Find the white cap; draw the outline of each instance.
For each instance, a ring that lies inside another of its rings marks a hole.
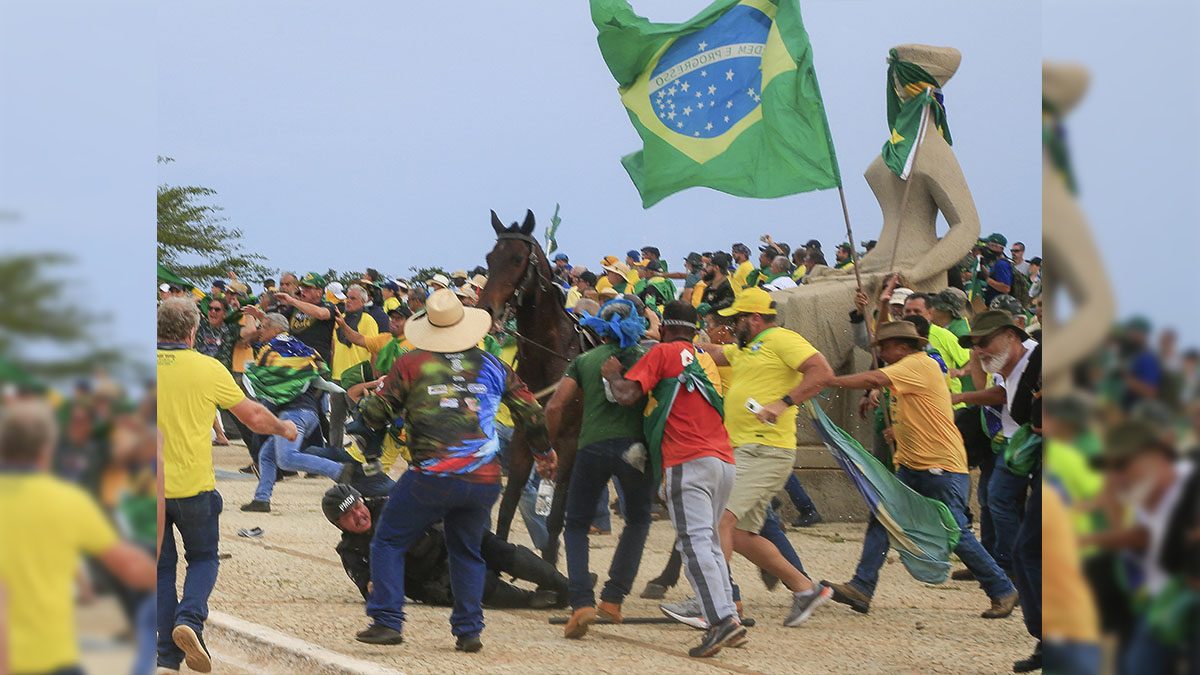
[[[340,301],[345,300],[347,296],[346,295],[343,284],[335,281],[328,284],[325,289],[328,294]]]
[[[162,283],[159,287],[159,291],[166,293],[170,291],[170,286],[166,283]]]
[[[903,305],[907,301],[908,297],[914,293],[912,289],[902,287],[894,289],[889,305]]]
[[[445,275],[441,274],[436,274],[431,278],[431,283],[435,283],[440,285],[444,288],[449,288],[451,284],[449,279]]]

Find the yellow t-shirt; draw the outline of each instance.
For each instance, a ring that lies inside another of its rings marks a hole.
[[[579,291],[575,287],[571,287],[566,294],[565,305],[565,309],[572,309],[582,297]]]
[[[385,299],[383,303],[383,308],[385,313],[389,312],[400,307],[401,303],[400,299],[394,296]]]
[[[915,470],[938,468],[954,473],[967,473],[967,459],[962,437],[954,423],[953,410],[950,403],[950,392],[940,367],[935,360],[923,351],[918,351],[881,370],[891,381],[890,413],[896,440],[895,462]]]
[[[83,490],[47,474],[0,473],[0,576],[6,586],[9,666],[14,673],[48,672],[79,664],[72,589],[81,554],[100,555],[118,542],[116,532],[95,503]],[[215,360],[210,359],[227,377],[229,373]],[[210,413],[207,426],[211,429],[212,417]]]
[[[803,265],[799,265],[795,271],[792,275],[792,279],[798,283],[800,283],[803,278],[807,273],[807,268]]]
[[[184,498],[215,489],[215,477],[213,472],[211,431],[218,407],[228,409],[238,404],[246,398],[224,366],[215,359],[188,349],[168,350],[159,349],[157,353],[157,422],[164,436],[164,477],[166,498]]]
[[[636,285],[641,279],[639,274],[637,270],[639,268],[631,268],[625,276],[627,281],[631,287]]]
[[[691,298],[690,300],[693,307],[698,307],[703,301],[703,296],[708,284],[702,280],[699,280],[693,287]]]
[[[732,344],[723,346],[724,357],[732,366],[731,382],[727,383],[725,401],[725,424],[734,447],[754,443],[793,450],[796,446],[796,422],[798,406],[789,407],[772,426],[759,421],[746,407],[746,399],[753,398],[762,406],[779,400],[800,384],[804,377],[797,370],[807,359],[819,353],[805,338],[795,332],[776,326],[763,331],[744,349]]]
[[[739,265],[733,274],[730,278],[731,285],[735,295],[739,295],[748,283],[748,275],[757,268],[748,260]]]
[[[498,407],[494,422],[510,428],[514,428],[514,423],[511,412],[505,404],[501,403]],[[511,367],[514,367],[517,351],[517,343],[502,347],[500,357],[503,362]]]
[[[1084,577],[1075,533],[1072,529],[1068,510],[1057,490],[1049,484],[1043,483],[1042,514],[1042,560],[1043,588],[1042,631],[1045,638],[1095,643],[1099,641],[1099,620],[1095,599]]]
[[[604,289],[612,287],[612,283],[605,274],[598,277],[595,285],[595,289],[598,293],[604,290]]]
[[[355,345],[342,344],[338,338],[337,327],[335,331],[331,369],[331,379],[341,380],[341,374],[347,369],[357,364],[371,359],[371,354],[366,348]],[[364,312],[355,330],[368,339],[373,336],[379,335],[380,331],[374,318]]]

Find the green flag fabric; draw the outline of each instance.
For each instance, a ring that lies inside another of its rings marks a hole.
[[[709,379],[698,359],[694,359],[684,367],[680,375],[676,377],[662,379],[651,391],[650,402],[647,406],[644,419],[644,428],[652,469],[652,484],[656,490],[662,478],[662,455],[661,446],[666,423],[678,393],[681,387],[688,391],[697,391],[712,405],[723,418],[723,399]]]
[[[900,553],[901,560],[912,577],[924,583],[937,584],[946,580],[950,570],[950,554],[957,545],[960,531],[948,508],[941,502],[921,495],[905,485],[846,432],[835,425],[815,402],[809,400],[804,404],[819,435],[840,467],[845,471],[877,519],[886,529],[893,547]]]
[[[276,406],[284,405],[313,387],[324,388],[324,378],[329,375],[329,370],[325,363],[313,349],[291,335],[284,333],[271,340],[255,362],[248,366],[243,379],[254,397]]]
[[[547,245],[545,250],[547,254],[553,254],[558,248],[556,238],[557,231],[561,221],[559,214],[560,205],[556,203],[556,208],[551,220],[551,224],[546,230],[546,239]]]
[[[887,81],[887,105],[888,125],[891,135],[883,147],[882,154],[885,163],[891,171],[905,181],[910,175],[917,145],[921,142],[930,123],[942,134],[947,143],[953,145],[945,113],[943,96],[935,78],[918,65],[900,60],[895,50],[890,51]],[[907,96],[907,100],[901,100],[901,91]]]
[[[622,162],[641,195],[644,208],[688,187],[704,186],[738,196],[768,198],[840,186],[841,179],[816,76],[811,45],[796,0],[718,0],[692,19],[678,24],[653,23],[635,13],[626,0],[590,0],[601,54],[618,84],[618,89],[631,121],[644,143],[643,149],[622,158]]]
[[[196,287],[194,284],[187,281],[162,264],[158,262],[157,271],[157,275],[158,281],[175,285],[185,290],[190,290]]]

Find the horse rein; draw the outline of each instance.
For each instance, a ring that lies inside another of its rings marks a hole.
[[[541,272],[538,266],[538,252],[540,245],[533,237],[517,232],[504,232],[498,234],[498,239],[515,239],[530,244],[530,253],[526,263],[526,270],[516,287],[511,298],[506,303],[506,309],[511,311],[514,305],[519,308],[527,305],[530,293],[535,287],[534,278],[546,285],[554,285]],[[515,329],[508,331],[517,338],[569,363],[571,358],[532,339],[525,336]],[[577,322],[571,321],[577,333],[582,333]],[[506,324],[508,317],[507,310],[502,322]]]

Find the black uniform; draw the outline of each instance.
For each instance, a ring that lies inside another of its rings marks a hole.
[[[540,589],[549,589],[558,593],[560,606],[566,601],[567,579],[528,548],[510,543],[489,532],[485,532],[481,547],[481,554],[489,572],[485,581],[483,603],[493,607],[528,608],[536,593],[507,583],[500,578],[501,573],[536,583]],[[448,557],[442,525],[432,525],[405,553],[405,594],[411,600],[433,605],[453,606]],[[336,550],[350,579],[354,582],[365,600],[368,596],[368,583],[370,579],[370,545],[378,520],[387,501],[387,496],[363,498],[372,518],[372,528],[361,535],[344,531]]]

